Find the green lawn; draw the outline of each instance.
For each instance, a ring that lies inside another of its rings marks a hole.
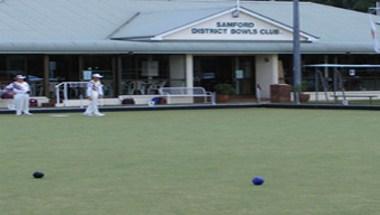
[[[104,118],[88,118],[72,113],[66,118],[53,117],[49,114],[36,114],[30,117],[17,117],[13,115],[0,115],[0,212],[5,215],[75,215],[79,214],[100,215],[172,215],[253,215],[374,215],[380,213],[380,112],[362,111],[278,110],[272,109],[233,109],[226,110],[165,111],[108,113]],[[263,175],[266,180],[264,186],[256,187],[249,182],[254,175]],[[47,175],[43,180],[32,179],[33,170],[43,170]]]

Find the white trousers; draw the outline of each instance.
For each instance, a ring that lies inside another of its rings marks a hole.
[[[17,115],[21,115],[22,113],[29,114],[29,94],[23,94],[19,93],[14,96],[14,101],[16,112]]]
[[[7,106],[9,110],[16,110],[15,103],[14,99],[8,99]]]
[[[100,114],[98,107],[99,99],[99,95],[96,91],[92,92],[92,94],[90,98],[91,98],[90,102],[84,114],[89,115],[91,115],[96,114],[94,115]]]

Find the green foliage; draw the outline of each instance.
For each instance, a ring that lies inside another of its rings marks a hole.
[[[310,2],[314,2],[324,4],[326,4],[339,7],[350,9],[358,10],[360,11],[367,12],[369,7],[374,7],[376,2],[376,0],[309,0]]]
[[[293,89],[298,92],[302,92],[307,91],[309,87],[309,83],[306,81],[302,81],[301,85],[295,86],[294,85]]]
[[[214,87],[217,94],[224,95],[233,95],[235,94],[235,90],[231,84],[221,83],[223,84],[218,84]]]
[[[369,7],[375,7],[376,1],[377,0],[299,0],[301,1],[308,2],[312,2],[329,5],[343,8],[356,10],[364,12],[367,12]],[[288,0],[283,0],[286,1],[290,1]]]

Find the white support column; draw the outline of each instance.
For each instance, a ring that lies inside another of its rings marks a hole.
[[[256,63],[256,83],[260,85],[261,89],[261,94],[262,98],[270,98],[270,85],[279,83],[279,68],[278,55],[258,55],[255,57]]]
[[[186,87],[193,87],[194,85],[194,72],[193,59],[193,55],[187,54],[186,57]]]

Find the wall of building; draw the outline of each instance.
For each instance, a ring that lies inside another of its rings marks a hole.
[[[256,58],[256,84],[260,85],[261,89],[261,97],[264,98],[270,98],[270,85],[279,83],[278,76],[279,72],[278,71],[279,66],[278,55],[256,55],[255,60]]]

